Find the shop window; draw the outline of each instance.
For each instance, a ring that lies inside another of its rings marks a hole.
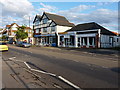
[[[75,41],[74,40],[74,36],[70,36],[70,45],[74,45]]]
[[[87,45],[87,37],[83,37],[81,38],[82,40],[82,45]]]
[[[95,45],[95,37],[89,37],[89,44],[91,45]]]
[[[64,36],[60,36],[60,41],[64,41]]]

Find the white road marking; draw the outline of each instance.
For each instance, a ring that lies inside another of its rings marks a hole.
[[[79,90],[80,90],[80,88],[66,79],[61,76],[58,76],[58,78],[69,84],[71,86]]]
[[[32,68],[26,63],[28,62],[24,62],[24,63],[31,71]]]
[[[23,62],[24,64],[24,61],[19,60],[15,60],[16,57],[11,57],[13,58],[7,58],[10,60],[14,61]]]
[[[9,59],[13,59],[17,57],[11,57],[13,58],[9,58]]]
[[[61,80],[73,87],[78,90],[80,90],[82,89],[71,82],[61,76],[57,76],[56,74],[45,72],[41,70],[32,69],[27,63],[28,62],[26,62],[19,60],[13,60],[17,57],[13,57],[8,59],[11,60],[21,62],[25,64],[31,71],[34,71],[38,72],[52,76],[53,76],[60,79]]]

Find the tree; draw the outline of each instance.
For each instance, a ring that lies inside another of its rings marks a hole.
[[[7,40],[7,36],[3,35],[2,36],[2,41],[6,41]]]
[[[26,32],[25,31],[26,26],[22,25],[24,26],[18,27],[18,30],[16,32],[16,39],[18,40],[22,40],[28,37],[28,33]]]

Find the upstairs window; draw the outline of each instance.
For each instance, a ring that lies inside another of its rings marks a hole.
[[[43,20],[43,24],[47,24],[48,19],[46,18],[44,19]]]
[[[47,28],[43,28],[43,32],[47,32]]]
[[[51,29],[52,32],[56,31],[55,30],[55,26],[52,26]]]
[[[35,25],[39,25],[39,21],[35,21]]]
[[[36,29],[36,33],[39,33],[39,29]]]

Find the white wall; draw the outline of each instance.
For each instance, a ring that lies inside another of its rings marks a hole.
[[[114,43],[115,47],[120,47],[120,37],[116,36],[114,36],[114,40],[115,42]],[[118,42],[117,40],[118,38]]]
[[[101,43],[101,48],[107,48],[120,46],[120,41],[120,37],[107,35],[101,35],[101,39],[100,37],[101,41],[100,39]],[[110,44],[110,37],[113,37],[113,46],[111,45]],[[117,38],[119,38],[119,41],[118,39],[119,42],[117,42]]]
[[[13,30],[17,30],[17,26],[18,27],[15,23],[11,28]]]
[[[72,28],[72,27],[65,26],[61,26],[57,25],[56,28],[57,32],[56,30],[57,34],[59,32],[64,32]]]

